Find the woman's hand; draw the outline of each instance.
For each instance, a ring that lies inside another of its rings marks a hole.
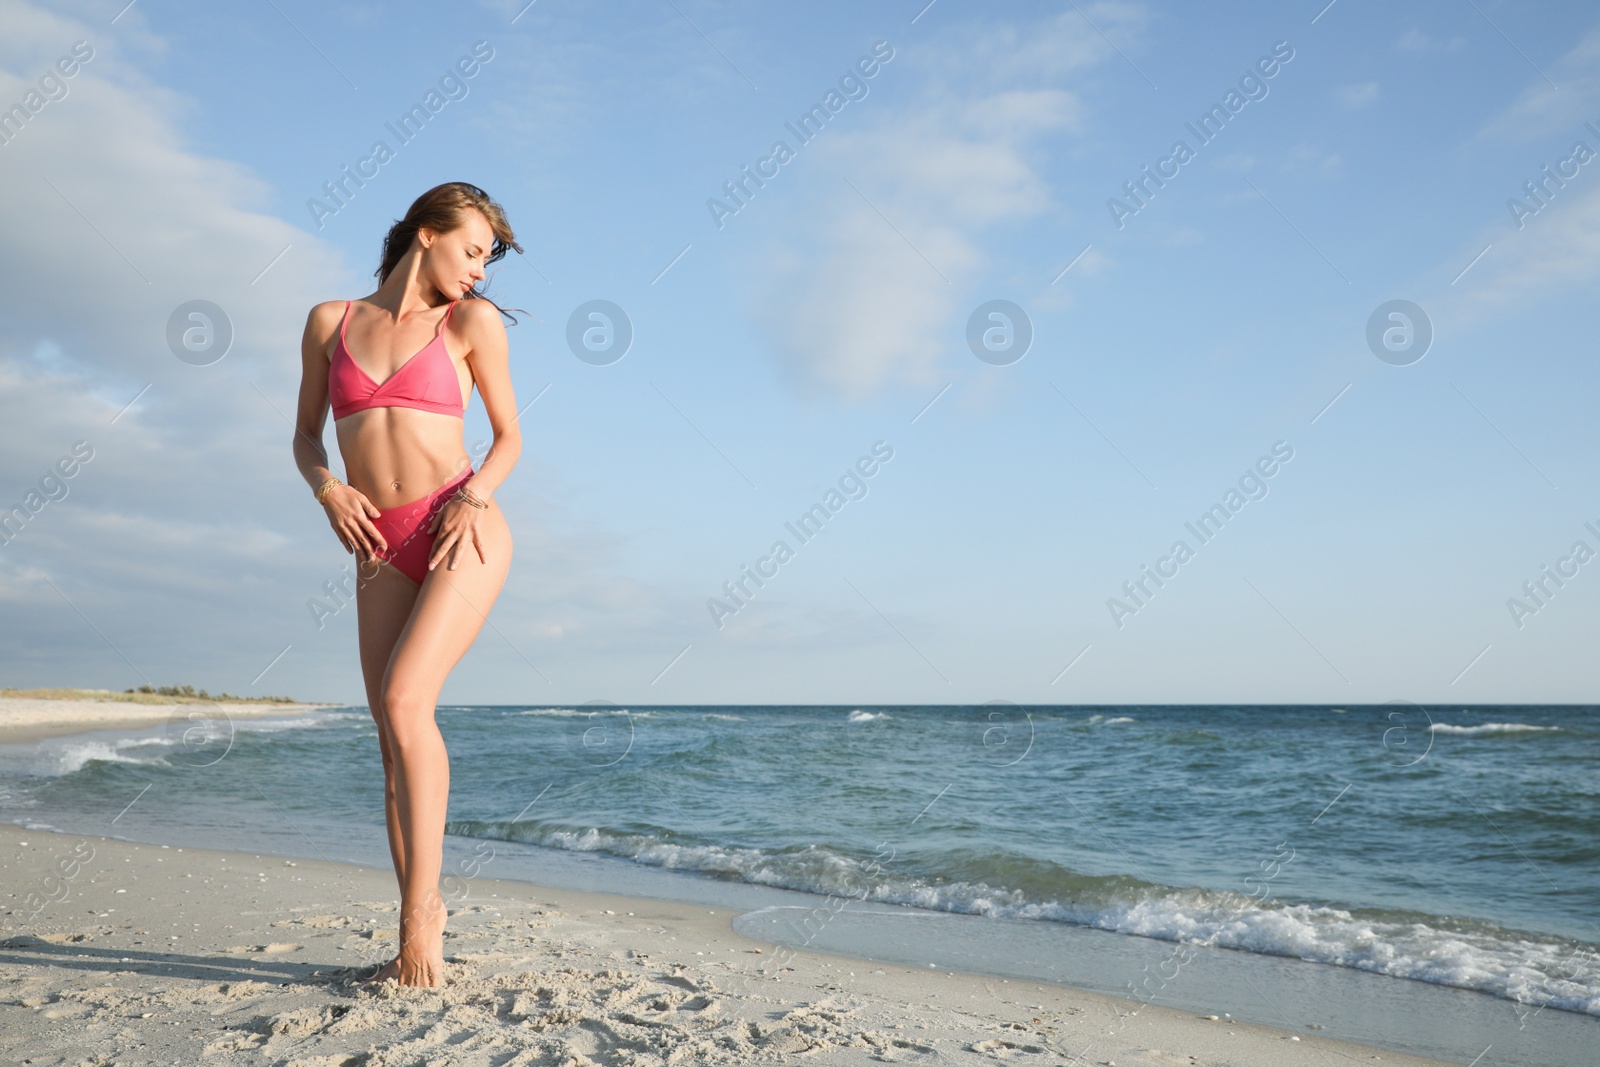
[[[487,563],[478,534],[478,524],[480,516],[486,509],[476,507],[463,500],[454,497],[437,513],[429,530],[430,534],[437,532],[438,536],[429,559],[428,570],[433,570],[438,562],[449,556],[448,569],[457,569],[457,555],[463,545],[469,545],[475,549],[481,562]]]
[[[338,484],[331,487],[324,497],[324,505],[330,524],[347,552],[356,552],[359,545],[362,563],[375,561],[375,548],[387,552],[388,546],[371,521],[382,513],[360,491],[346,484]]]

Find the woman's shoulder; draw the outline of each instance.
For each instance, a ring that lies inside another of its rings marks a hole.
[[[319,302],[313,305],[308,314],[308,323],[322,323],[330,319],[336,323],[343,317],[347,308],[353,302],[342,298]]]
[[[499,310],[489,299],[478,297],[459,300],[452,313],[452,327],[475,348],[479,345],[488,345],[506,337],[505,323]]]
[[[338,298],[317,303],[312,306],[307,317],[307,330],[326,336],[337,331],[347,312],[354,304],[363,302],[366,298],[358,298],[350,299]]]
[[[315,303],[308,312],[303,337],[303,345],[328,354],[339,332],[346,311],[351,302],[343,299],[336,299]]]
[[[454,321],[469,327],[478,327],[492,320],[503,328],[503,321],[499,309],[487,298],[476,297],[460,299],[453,314]]]

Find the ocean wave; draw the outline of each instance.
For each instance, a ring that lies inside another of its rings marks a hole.
[[[886,712],[870,712],[859,709],[850,712],[846,720],[851,723],[860,723],[874,721],[880,719],[886,719],[892,717]]]
[[[161,738],[125,738],[112,740],[64,738],[43,740],[26,758],[7,762],[6,772],[36,777],[60,777],[76,773],[94,761],[138,765],[166,765],[165,750],[178,743]],[[129,751],[139,749],[152,750],[147,752]]]
[[[255,732],[266,733],[294,729],[307,729],[322,728],[349,721],[371,721],[371,713],[363,711],[358,713],[339,713],[279,719],[272,718],[230,719],[233,729],[240,732]]]
[[[165,723],[153,723],[135,728],[125,736],[110,738],[95,736],[94,732],[43,739],[0,757],[0,768],[7,774],[37,777],[60,777],[76,773],[94,762],[160,766],[173,765],[168,757],[174,749],[187,748],[196,759],[213,756],[219,757],[229,749],[235,735],[246,733],[267,734],[329,726],[331,718],[368,719],[367,713],[305,716],[293,715],[283,718],[237,718],[200,711],[195,719],[175,718]]]
[[[1462,736],[1478,736],[1495,734],[1557,731],[1562,729],[1557,726],[1547,726],[1519,723],[1500,723],[1496,722],[1470,726],[1462,726],[1443,723],[1431,723],[1430,730],[1434,733]]]
[[[771,849],[674,841],[651,833],[627,833],[596,827],[581,828],[523,820],[516,824],[465,822],[447,826],[449,834],[523,842],[571,851],[609,854],[645,865],[811,893],[960,914],[1068,923],[1138,936],[1294,958],[1481,992],[1535,1007],[1548,1007],[1600,1016],[1600,974],[1573,967],[1575,941],[1436,917],[1362,914],[1330,906],[1263,901],[1238,893],[1154,885],[1126,876],[1086,876],[1055,867],[1054,892],[1040,890],[1051,882],[1041,870],[1026,878],[1033,893],[972,879],[930,879],[898,868],[893,855],[877,857],[882,868],[868,875],[872,857],[859,858],[821,844]]]
[[[707,713],[701,716],[703,719],[723,721],[746,721],[745,717],[736,715],[717,713]]]
[[[1095,714],[1088,717],[1085,721],[1092,725],[1104,725],[1128,723],[1135,722],[1134,718],[1126,716],[1108,717],[1102,714]]]
[[[565,708],[522,709],[512,713],[518,715],[552,717],[585,717],[597,714],[620,715],[630,715],[635,718],[646,718],[653,717],[651,712],[631,712],[626,709],[610,707],[575,708]]]
[[[1535,1007],[1548,1007],[1600,1016],[1600,976],[1573,967],[1575,941],[1483,928],[1475,929],[1429,917],[1430,921],[1395,921],[1363,916],[1335,907],[1273,902],[1263,905],[1246,896],[1192,890],[1163,893],[1132,906],[1109,908],[1092,926],[1165,939],[1295,958],[1485,993]]]

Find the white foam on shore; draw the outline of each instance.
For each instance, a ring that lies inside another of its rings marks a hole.
[[[1494,734],[1537,732],[1560,731],[1561,727],[1518,723],[1488,723],[1471,726],[1462,726],[1443,723],[1431,723],[1430,730],[1434,733],[1463,736],[1478,736]]]
[[[1358,917],[1343,909],[1299,904],[1261,906],[1248,897],[1200,892],[1166,894],[1131,907],[1107,909],[1093,925],[1124,932],[1295,958],[1482,992],[1537,1007],[1549,1007],[1600,1016],[1600,976],[1585,963],[1594,957],[1594,949],[1552,937],[1460,929],[1441,929],[1424,921],[1400,922]]]
[[[516,839],[565,850],[613,854],[645,865],[735,878],[755,884],[943,912],[1068,923],[1127,934],[1294,958],[1486,993],[1534,1007],[1547,1007],[1600,1016],[1600,972],[1586,962],[1594,960],[1596,949],[1555,937],[1438,920],[1400,921],[1359,916],[1339,908],[1258,900],[1246,894],[1148,886],[1133,890],[1108,890],[1098,901],[1091,890],[1080,900],[1028,900],[1021,891],[968,882],[932,884],[916,877],[888,875],[893,859],[883,860],[884,873],[869,877],[862,861],[819,845],[782,851],[671,842],[646,834],[626,834],[594,828],[535,827],[523,822]]]

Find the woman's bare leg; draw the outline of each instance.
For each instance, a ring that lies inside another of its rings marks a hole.
[[[511,535],[498,505],[493,503],[480,519],[478,531],[489,563],[480,562],[475,550],[464,546],[453,572],[443,562],[425,578],[410,616],[395,646],[383,684],[381,706],[395,763],[397,811],[404,845],[405,876],[402,888],[399,969],[400,984],[432,986],[443,981],[442,937],[447,913],[439,888],[449,785],[449,759],[433,713],[445,678],[470,647],[501,590],[511,562]]]
[[[421,588],[391,565],[358,564],[357,600],[360,658],[369,705],[378,730],[385,781],[385,819],[392,860],[400,890],[404,891],[406,862],[404,841],[399,822],[393,747],[382,711],[383,680],[395,645],[408,620]],[[381,980],[398,975],[399,965],[397,956],[371,976],[371,980]]]

